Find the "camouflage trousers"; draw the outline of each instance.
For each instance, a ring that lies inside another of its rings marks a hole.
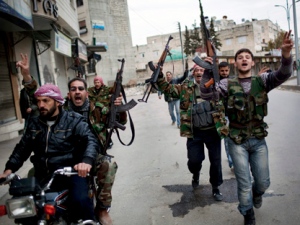
[[[111,206],[112,198],[112,192],[111,194],[113,184],[115,179],[115,175],[117,171],[118,167],[116,162],[111,159],[113,158],[106,156],[101,156],[103,155],[99,156],[98,156],[96,165],[97,185],[98,183],[97,196],[97,206],[101,208],[108,208]]]

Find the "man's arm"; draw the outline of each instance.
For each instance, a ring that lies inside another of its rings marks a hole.
[[[16,63],[16,67],[18,68],[19,66],[21,69],[21,73],[23,77],[23,81],[26,83],[31,81],[32,78],[31,78],[29,70],[29,62],[27,54],[25,54],[21,53],[20,56],[21,56],[21,60]]]
[[[99,145],[95,136],[92,132],[87,122],[85,122],[83,116],[81,120],[80,120],[75,128],[75,134],[79,136],[77,137],[82,140],[86,145],[85,151],[84,151],[83,155],[82,162],[75,165],[74,169],[78,171],[78,175],[82,177],[85,177],[92,167],[98,154],[99,154],[98,150],[100,146]]]
[[[180,98],[180,94],[181,86],[180,84],[171,84],[167,82],[163,76],[163,74],[161,74],[158,79],[157,82],[158,87],[160,91],[161,91],[165,94],[167,94],[171,97],[176,98]]]
[[[292,74],[293,70],[293,60],[291,55],[291,51],[293,47],[293,42],[290,38],[291,31],[285,33],[282,43],[281,48],[282,53],[281,64],[278,70],[274,72],[261,74],[261,76],[265,84],[267,91],[269,91],[277,87],[287,80]]]
[[[27,147],[30,140],[29,135],[28,137],[27,131],[23,136],[21,140],[19,142],[15,147],[6,164],[5,167],[4,173],[0,175],[0,179],[1,177],[5,177],[13,172],[14,172],[20,169],[25,161],[28,159],[31,154],[32,151],[30,147]]]
[[[189,71],[190,70],[185,70],[184,74],[180,77],[178,78],[174,78],[174,84],[180,84],[188,77]]]

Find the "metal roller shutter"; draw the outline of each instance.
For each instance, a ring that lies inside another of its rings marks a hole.
[[[0,125],[11,121],[16,120],[16,115],[14,102],[13,98],[12,87],[9,73],[8,66],[4,44],[4,41],[0,39]]]

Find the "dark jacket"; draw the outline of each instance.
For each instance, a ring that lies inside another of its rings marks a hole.
[[[19,100],[21,114],[23,119],[28,119],[29,115],[26,111],[27,111],[28,108],[31,108],[32,110],[30,114],[32,116],[38,115],[39,114],[37,104],[36,106],[36,101],[34,97],[30,97],[28,93],[27,92],[26,88],[22,88],[20,92],[20,102]]]
[[[30,118],[26,132],[18,144],[17,144],[6,165],[5,170],[10,169],[14,172],[18,170],[29,157],[33,151],[34,154],[32,160],[35,170],[35,176],[40,179],[57,169],[68,166],[73,166],[78,163],[83,162],[93,165],[97,155],[98,144],[94,134],[92,134],[88,124],[81,115],[74,112],[67,112],[61,109],[58,117],[55,123],[51,127],[47,125],[46,121],[42,121],[40,117],[34,117]]]

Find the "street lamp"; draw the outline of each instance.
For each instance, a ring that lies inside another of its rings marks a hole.
[[[285,9],[287,17],[288,25],[288,30],[290,30],[290,8],[291,8],[293,4],[292,3],[289,7],[288,0],[286,0],[286,7],[282,5],[273,5],[276,7],[281,7]],[[300,1],[300,0],[296,0],[298,1],[295,1],[295,3]]]

